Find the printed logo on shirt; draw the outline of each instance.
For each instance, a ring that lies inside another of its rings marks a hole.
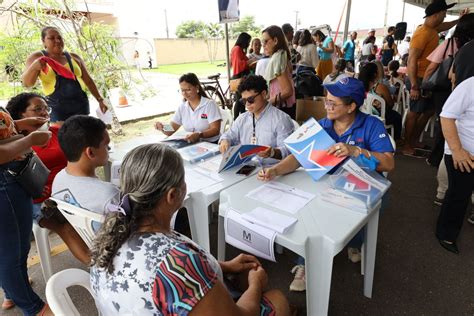
[[[385,138],[386,136],[386,135],[384,132],[383,134],[379,134],[379,138]]]
[[[208,115],[204,113],[202,114],[201,115],[201,119],[207,119],[208,117]]]

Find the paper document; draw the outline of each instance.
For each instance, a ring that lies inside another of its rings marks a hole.
[[[219,146],[216,144],[205,142],[201,142],[194,144],[178,150],[183,159],[191,163],[199,162],[219,154]]]
[[[233,209],[229,209],[226,214],[224,227],[225,229],[225,241],[235,247],[250,253],[256,256],[275,262],[274,247],[274,241],[276,236],[276,232],[261,226],[249,222],[243,219],[241,215]]]
[[[315,197],[315,195],[275,181],[274,181],[261,185],[261,186],[249,192],[246,196],[260,202],[290,213],[295,214]]]
[[[269,148],[266,146],[246,144],[244,145],[239,145],[231,147],[228,151],[224,153],[221,164],[219,168],[219,172],[224,171],[245,163],[252,159],[256,154]]]
[[[219,155],[209,159],[208,159],[204,161],[197,164],[196,166],[203,169],[207,171],[214,172],[218,173],[219,168],[222,158],[223,157]]]
[[[224,181],[218,174],[213,172],[209,172],[203,169],[199,168],[185,168],[185,179],[187,186],[187,192],[189,193],[196,192],[200,190],[215,184]]]
[[[110,110],[106,110],[106,111],[107,112],[103,113],[99,106],[96,111],[97,117],[98,118],[106,124],[111,124],[113,119],[113,118],[112,114]]]
[[[242,214],[242,218],[250,222],[267,228],[282,234],[286,232],[291,226],[297,222],[297,218],[292,217],[281,214],[271,210],[266,209],[262,207],[258,207],[250,212]]]

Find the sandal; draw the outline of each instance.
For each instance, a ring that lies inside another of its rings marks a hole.
[[[7,310],[11,309],[16,306],[15,305],[14,301],[10,299],[4,299],[3,303],[2,304],[2,310]]]

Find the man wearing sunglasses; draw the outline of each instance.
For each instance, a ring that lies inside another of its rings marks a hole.
[[[261,158],[268,158],[281,159],[287,156],[290,152],[286,149],[283,141],[294,131],[294,126],[290,116],[271,105],[268,101],[268,87],[265,79],[261,76],[250,75],[241,82],[238,89],[242,96],[241,102],[246,106],[247,112],[240,115],[232,125],[230,129],[221,136],[219,143],[221,153],[226,152],[230,146],[234,146],[240,144],[251,144],[269,146],[268,149],[258,154]]]

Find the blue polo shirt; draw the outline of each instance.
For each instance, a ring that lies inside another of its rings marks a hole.
[[[374,116],[357,111],[356,118],[353,124],[345,133],[340,136],[336,133],[333,127],[333,121],[326,118],[320,120],[319,123],[336,143],[348,143],[349,145],[358,146],[363,149],[369,150],[370,151],[383,153],[386,152],[394,152],[394,150],[389,137],[382,121]]]
[[[345,52],[344,53],[344,60],[349,61],[353,61],[355,56],[354,55],[355,49],[355,45],[353,41],[349,39],[344,43],[343,48]]]

